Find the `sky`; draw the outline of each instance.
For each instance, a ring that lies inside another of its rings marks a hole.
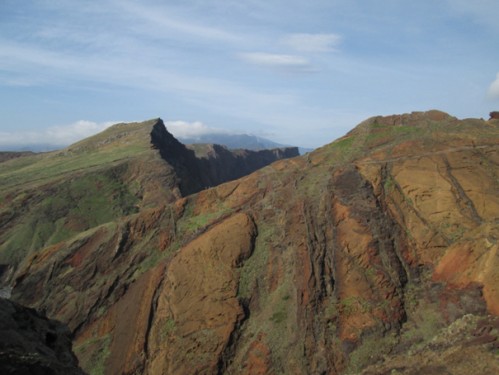
[[[434,109],[442,110],[460,118],[487,118],[490,111],[499,109],[499,1],[493,0],[187,0],[180,1],[135,0],[0,0],[0,149],[28,148],[34,145],[63,146],[102,130],[113,123],[139,121],[160,117],[180,136],[213,130],[258,135],[280,143],[305,147],[317,147],[333,141],[368,117]]]

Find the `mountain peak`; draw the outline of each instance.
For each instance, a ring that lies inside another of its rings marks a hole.
[[[151,141],[151,135],[154,129],[159,127],[166,132],[166,129],[161,118],[156,118],[142,122],[122,123],[113,125],[101,132],[71,145],[67,149],[68,151],[79,152],[89,151],[102,148],[108,148],[126,146],[135,146],[150,147]]]
[[[394,126],[418,126],[427,125],[433,122],[445,123],[456,122],[457,118],[439,110],[430,110],[428,111],[417,111],[409,113],[384,116],[374,116],[369,118],[361,123],[349,133],[354,133],[360,131],[364,131],[366,127],[372,128]]]

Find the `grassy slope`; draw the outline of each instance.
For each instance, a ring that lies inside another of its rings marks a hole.
[[[60,151],[21,157],[0,164],[0,224],[3,228],[0,238],[0,263],[18,263],[29,253],[68,238],[84,230],[134,212],[138,200],[134,193],[134,188],[125,182],[124,178],[130,161],[149,158],[156,151],[151,150],[149,139],[150,130],[157,120],[153,120],[143,123],[130,124],[124,125],[116,125],[99,134],[72,145]]]

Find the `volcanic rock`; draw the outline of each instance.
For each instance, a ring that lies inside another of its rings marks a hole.
[[[461,120],[436,110],[368,119],[338,140],[304,156],[280,160],[239,179],[208,188],[209,183],[227,178],[219,163],[226,151],[213,146],[193,151],[179,145],[154,121],[145,133],[157,132],[153,145],[133,141],[136,130],[122,126],[78,144],[42,162],[46,168],[27,179],[11,160],[0,184],[3,190],[0,217],[8,234],[0,234],[0,255],[9,261],[16,243],[30,245],[4,279],[12,287],[12,298],[67,323],[73,333],[75,350],[83,368],[90,373],[203,374],[231,373],[342,374],[374,371],[389,356],[394,363],[380,371],[467,371],[456,345],[437,339],[464,319],[463,340],[484,321],[498,314],[497,272],[499,123],[474,119]],[[477,355],[484,367],[494,369],[494,327],[469,343],[470,355]],[[40,241],[44,228],[29,220],[35,207],[42,207],[46,216],[58,219],[51,231],[72,229]],[[420,359],[434,346],[442,349],[440,359],[418,364],[402,356],[422,348]],[[79,210],[68,210],[60,203],[70,197]],[[13,194],[12,186],[21,179],[24,195]],[[86,172],[99,179],[98,187],[85,180]],[[47,202],[41,192],[48,186],[52,199]],[[92,204],[89,197],[104,196]],[[47,173],[57,170],[49,182]]]
[[[78,361],[71,349],[71,332],[61,323],[53,320],[49,320],[32,309],[26,308],[6,299],[0,298],[0,373],[5,374],[66,374],[70,375],[84,374],[78,366]]]

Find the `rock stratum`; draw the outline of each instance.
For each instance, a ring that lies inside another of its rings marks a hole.
[[[339,140],[304,156],[281,160],[238,179],[226,183],[231,166],[238,171],[244,163],[233,153],[225,165],[216,146],[191,151],[174,139],[157,120],[146,123],[120,125],[49,156],[23,156],[0,164],[0,253],[4,284],[13,286],[12,300],[39,309],[68,325],[74,336],[73,347],[83,369],[88,373],[161,374],[366,374],[415,373],[498,374],[499,258],[498,254],[499,218],[499,120],[458,119],[437,110],[368,119]]]

